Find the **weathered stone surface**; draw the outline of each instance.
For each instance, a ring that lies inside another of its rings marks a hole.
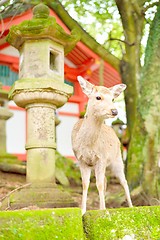
[[[49,104],[41,103],[36,103],[27,105],[28,126],[27,133],[28,138],[26,143],[27,157],[27,181],[32,183],[37,182],[55,182],[55,151],[56,147],[55,138],[55,128],[54,113],[55,109],[53,105]]]
[[[58,108],[59,107],[63,105],[64,105],[73,92],[73,88],[70,86],[59,81],[55,81],[52,79],[48,80],[44,79],[40,81],[35,81],[35,79],[22,79],[24,80],[20,80],[16,81],[11,89],[9,94],[9,98],[15,101],[17,105],[21,107],[25,107],[28,104],[36,102],[43,103],[48,103],[52,104]]]
[[[73,200],[68,192],[64,191],[61,187],[59,187],[55,184],[44,183],[41,182],[36,184],[26,185],[23,189],[23,187],[16,191],[11,192],[11,194],[8,194],[5,199],[4,198],[1,204],[0,209],[1,210],[13,210],[35,206],[37,208],[60,208],[65,207],[63,208],[70,207],[77,207],[77,205]]]
[[[26,79],[36,78],[37,80],[44,79],[53,79],[59,81],[64,81],[64,51],[63,46],[57,43],[52,41],[49,39],[40,39],[36,41],[34,40],[29,40],[25,42],[20,50],[20,71],[19,78],[21,79],[25,78]]]
[[[3,120],[7,120],[14,115],[13,114],[13,113],[8,110],[8,109],[4,107],[0,107],[0,120],[3,119]]]
[[[0,107],[0,152],[2,153],[6,153],[7,149],[6,148],[6,120],[7,120],[14,115],[13,114],[13,113],[8,110],[8,109],[4,107]]]
[[[86,234],[86,239],[93,240],[97,240],[101,239],[106,240],[127,240],[125,239],[132,240],[148,240],[146,239],[156,240],[160,239],[160,206],[154,206],[152,207],[139,207],[129,208],[113,209],[109,209],[108,212],[103,210],[101,211],[89,211],[84,215],[83,220],[84,226],[84,230]]]
[[[0,84],[0,159],[3,159],[3,155],[7,155],[6,150],[7,152],[6,145],[6,121],[13,116],[13,114],[8,108],[8,92],[3,90],[2,89],[2,84]],[[9,158],[9,153],[8,156]]]

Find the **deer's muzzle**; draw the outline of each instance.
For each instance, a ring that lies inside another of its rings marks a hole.
[[[113,116],[117,116],[118,114],[118,113],[117,109],[111,109],[111,112]]]

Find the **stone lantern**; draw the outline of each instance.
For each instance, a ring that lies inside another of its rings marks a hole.
[[[19,106],[26,109],[27,113],[27,140],[26,144],[27,156],[27,181],[30,185],[26,189],[22,189],[14,198],[15,204],[12,204],[13,208],[24,207],[28,205],[36,205],[40,207],[66,207],[75,205],[68,194],[63,191],[59,190],[55,184],[55,152],[56,148],[55,135],[55,109],[65,104],[73,91],[72,87],[64,83],[64,54],[67,54],[75,45],[79,39],[78,35],[74,31],[69,35],[57,24],[55,18],[49,16],[49,8],[42,3],[33,8],[33,20],[27,20],[16,26],[11,27],[7,40],[10,44],[19,50],[20,54],[20,59],[19,80],[16,81],[11,89],[9,97]]]
[[[2,85],[0,82],[0,162],[7,162],[8,160],[10,161],[18,158],[16,158],[16,157],[8,153],[7,154],[6,143],[6,121],[12,117],[13,115],[13,114],[8,108],[8,92],[2,89]]]
[[[116,133],[116,134],[120,140],[121,140],[123,132],[123,128],[125,125],[123,121],[118,118],[117,120],[116,118],[116,120],[112,122],[112,126],[114,129]]]

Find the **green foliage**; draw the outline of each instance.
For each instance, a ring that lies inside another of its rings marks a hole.
[[[79,1],[73,0],[70,1],[66,0],[61,0],[62,3],[73,18],[75,18],[88,33],[107,49],[116,56],[118,57],[122,57],[121,48],[119,40],[117,45],[117,39],[123,39],[123,30],[121,24],[120,17],[116,6],[115,1],[107,1],[99,0],[101,1],[94,0],[90,1],[80,0]],[[124,44],[122,43],[121,43],[122,46]]]
[[[122,26],[120,16],[116,5],[116,1],[112,0],[111,1],[95,0],[59,0],[64,6],[69,13],[75,20],[79,22],[84,29],[110,52],[119,58],[122,58],[122,50],[124,53],[124,33],[126,29],[123,29]],[[149,26],[153,19],[154,15],[156,11],[156,6],[153,6],[146,11],[145,16],[146,21],[144,23],[144,30],[142,34],[144,36],[143,40],[141,44],[141,56],[143,56],[146,44],[146,40],[148,35],[149,30]],[[148,1],[144,1],[144,7],[149,7],[148,5],[159,1],[153,0]],[[139,4],[138,1],[134,1],[137,5]],[[136,10],[135,13],[136,15]]]
[[[60,154],[61,153],[56,152],[56,167],[63,170],[65,175],[69,179],[70,183],[77,185],[80,185],[81,183],[81,178],[79,168],[76,164],[72,159],[66,158]]]

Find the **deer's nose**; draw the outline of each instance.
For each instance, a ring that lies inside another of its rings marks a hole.
[[[117,109],[111,109],[112,115],[114,116],[118,115],[118,113]]]

